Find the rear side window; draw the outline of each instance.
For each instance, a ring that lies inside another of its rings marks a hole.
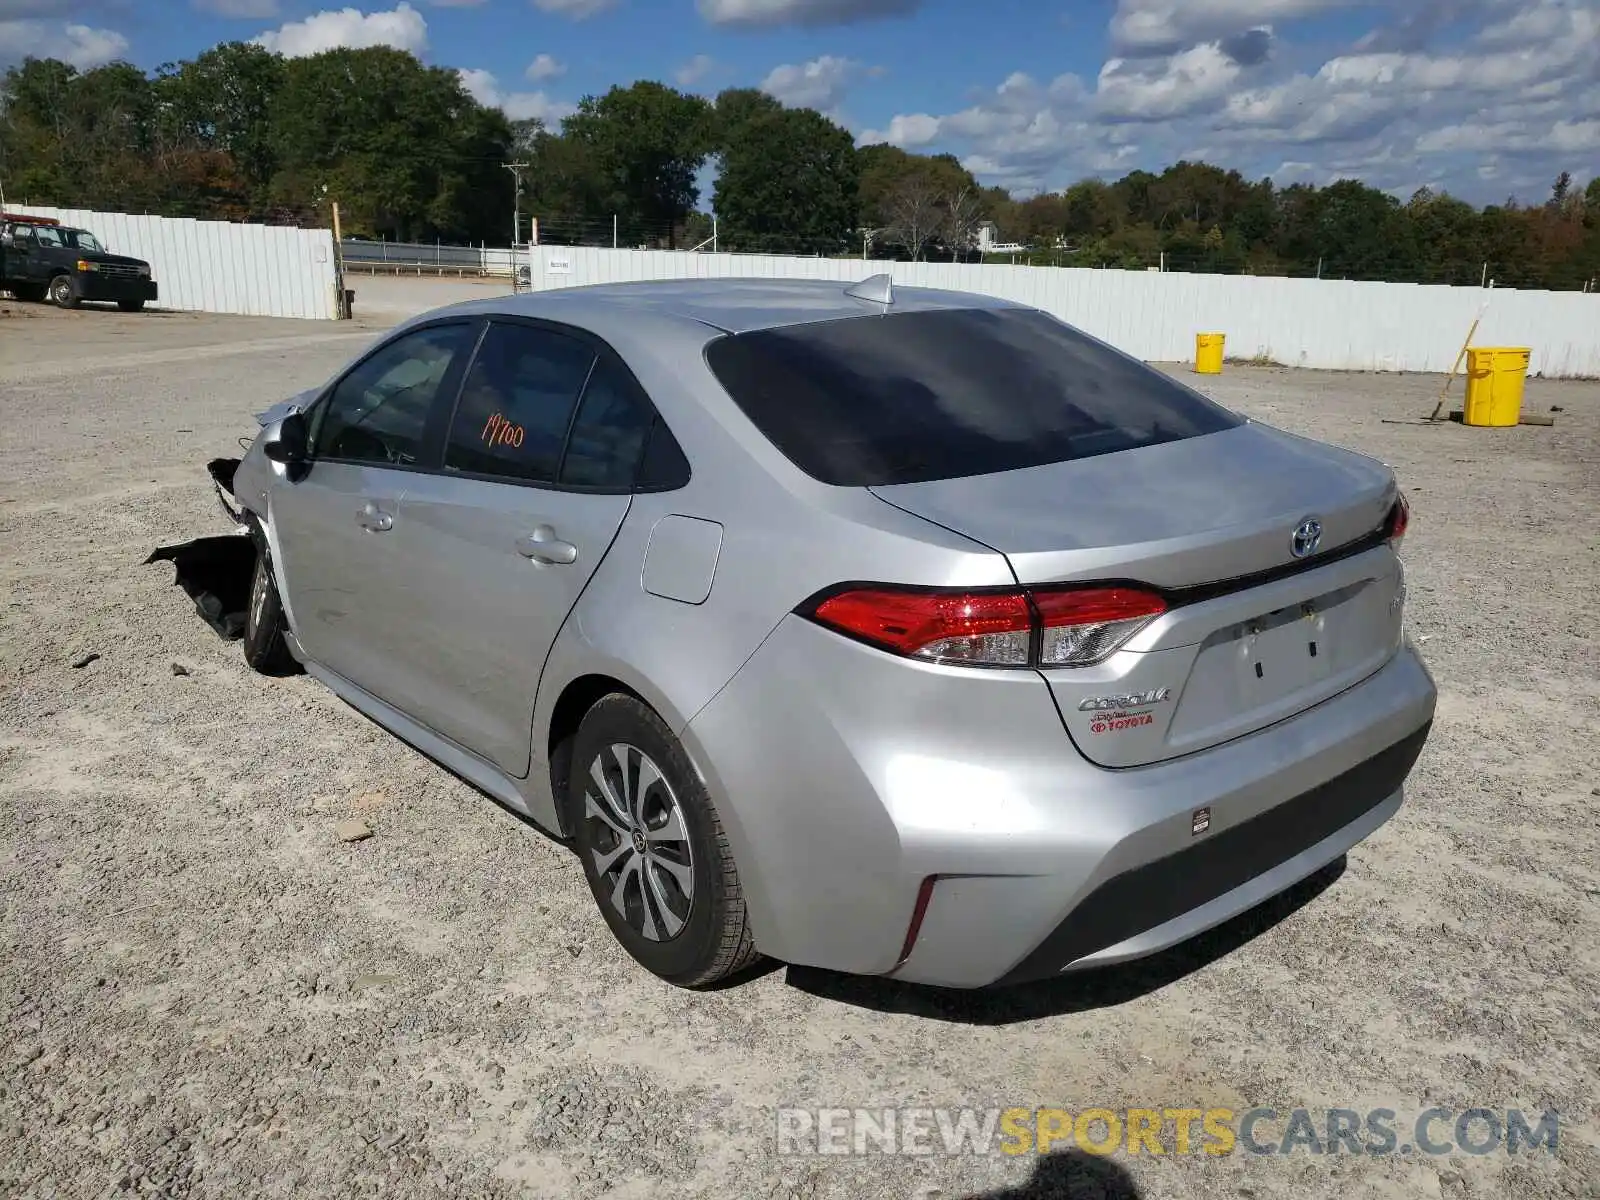
[[[654,417],[653,410],[620,368],[603,358],[595,366],[584,391],[561,468],[561,484],[610,489],[632,488]]]
[[[893,485],[1008,471],[1194,437],[1236,426],[1240,419],[1165,375],[1035,310],[975,309],[908,313],[837,320],[722,337],[706,348],[707,364],[740,408],[771,442],[803,471],[822,482],[845,486]]]
[[[489,326],[465,379],[447,440],[446,469],[540,483],[554,483],[557,478],[573,413],[595,361],[595,353],[587,342],[544,329],[497,323]]]

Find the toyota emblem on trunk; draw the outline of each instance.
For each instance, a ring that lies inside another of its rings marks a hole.
[[[1320,544],[1322,529],[1321,522],[1314,518],[1308,518],[1295,528],[1291,540],[1291,553],[1297,559],[1307,557],[1316,552]]]

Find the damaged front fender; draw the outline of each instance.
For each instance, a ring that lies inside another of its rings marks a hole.
[[[241,636],[245,627],[252,580],[262,534],[259,524],[235,496],[235,476],[242,462],[238,458],[217,458],[206,463],[221,509],[234,527],[233,533],[156,548],[145,561],[146,565],[160,561],[172,561],[176,570],[175,583],[190,597],[203,620],[222,638],[232,640]]]
[[[211,478],[222,510],[232,523],[240,527],[240,533],[249,531],[244,508],[235,497],[235,475],[241,463],[241,459],[229,458],[218,458],[207,462],[207,471]]]
[[[230,641],[243,635],[258,547],[252,537],[235,534],[203,538],[176,545],[157,548],[144,562],[171,561],[176,569],[175,583],[190,597],[203,620],[221,637]]]

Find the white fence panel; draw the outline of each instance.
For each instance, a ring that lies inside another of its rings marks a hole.
[[[6,211],[51,218],[93,231],[110,252],[129,255],[150,262],[159,290],[158,308],[330,320],[337,318],[337,289],[332,231],[106,213],[32,206],[8,206]]]
[[[1432,285],[994,265],[935,264],[553,246],[532,248],[529,279],[533,290],[633,280],[696,277],[819,278],[850,282],[887,271],[898,284],[963,290],[1019,301],[1045,310],[1148,361],[1192,361],[1197,332],[1224,332],[1229,357],[1268,359],[1298,368],[1444,373],[1452,367],[1470,324],[1486,300],[1491,301],[1473,341],[1477,345],[1527,346],[1533,351],[1531,370],[1549,377],[1600,376],[1600,294],[1467,288]]]

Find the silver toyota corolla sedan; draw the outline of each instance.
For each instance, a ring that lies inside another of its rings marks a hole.
[[[1435,686],[1403,630],[1405,501],[1382,463],[1251,421],[1044,313],[989,297],[892,286],[877,276],[860,284],[736,279],[630,283],[488,299],[438,310],[391,331],[329,382],[270,410],[244,458],[217,475],[229,511],[259,546],[243,641],[247,662],[268,672],[298,663],[361,712],[573,847],[614,936],[645,968],[684,987],[709,984],[766,957],[955,988],[1004,984],[1149,954],[1243,912],[1337,858],[1394,815],[1435,713]]]

